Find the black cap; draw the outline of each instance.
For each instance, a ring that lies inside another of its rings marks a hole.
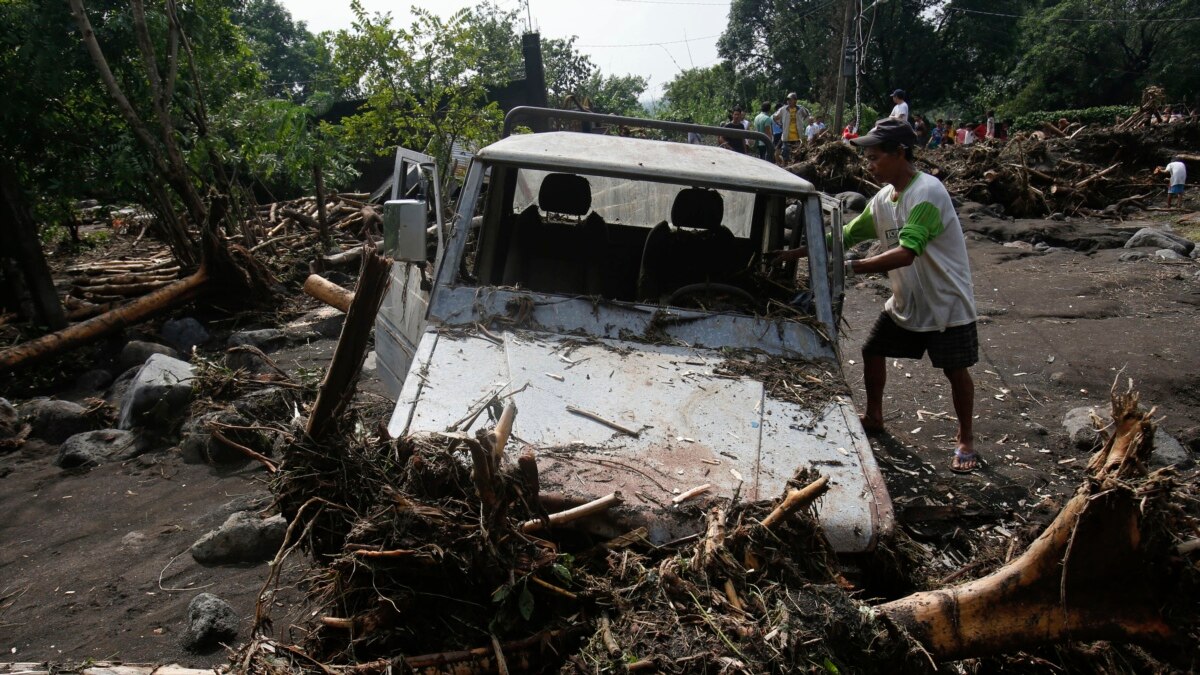
[[[907,100],[907,96],[905,91],[901,89],[897,89],[892,92],[891,97],[898,97],[904,100]]]
[[[850,140],[852,144],[861,147],[871,147],[887,142],[894,142],[907,147],[914,147],[916,138],[914,130],[907,122],[894,118],[889,117],[878,121],[874,127],[866,134]]]

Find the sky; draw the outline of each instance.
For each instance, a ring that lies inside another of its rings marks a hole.
[[[658,98],[663,86],[682,69],[710,66],[718,61],[716,40],[726,27],[729,0],[528,0],[533,26],[545,38],[566,38],[577,35],[576,47],[591,58],[603,73],[615,75],[632,74],[646,77],[650,84],[642,99]],[[304,21],[312,32],[349,28],[352,18],[349,0],[279,0],[295,19]],[[403,26],[409,23],[409,7],[418,6],[444,16],[460,9],[477,5],[477,0],[360,0],[365,9],[372,13],[391,13],[395,21]],[[522,22],[526,17],[522,0],[497,0],[496,4],[504,9],[521,9]]]

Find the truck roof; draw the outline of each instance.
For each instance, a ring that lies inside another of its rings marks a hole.
[[[574,132],[548,132],[509,136],[480,150],[476,156],[484,161],[550,171],[578,173],[676,183],[722,189],[776,192],[794,196],[804,196],[817,193],[815,187],[809,182],[773,164],[748,155],[713,146]]]

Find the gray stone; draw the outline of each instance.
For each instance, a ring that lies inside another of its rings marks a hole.
[[[1076,407],[1067,412],[1062,423],[1073,445],[1080,450],[1092,450],[1099,442],[1101,437],[1092,420],[1092,415],[1094,407]]]
[[[236,411],[245,417],[261,421],[277,421],[291,418],[294,410],[293,406],[296,399],[292,393],[280,387],[269,387],[248,393],[233,402],[233,406]]]
[[[1156,250],[1154,255],[1159,259],[1170,260],[1190,260],[1187,256],[1181,254],[1175,250],[1167,248]]]
[[[801,208],[800,204],[795,203],[787,206],[785,210],[785,228],[793,230],[800,226],[801,214]]]
[[[157,431],[172,431],[181,420],[191,400],[193,384],[193,373],[191,364],[156,353],[139,370],[122,401],[119,418],[118,428],[125,430],[136,428],[145,428]]]
[[[220,528],[209,532],[194,543],[190,550],[193,558],[202,565],[214,565],[261,562],[272,558],[282,543],[286,532],[287,524],[281,514],[265,519],[260,518],[252,512],[242,511],[231,515]]]
[[[223,644],[230,644],[237,638],[239,618],[231,606],[223,600],[209,593],[200,593],[188,604],[188,624],[183,636],[183,645],[188,650],[201,653],[215,650]]]
[[[165,322],[160,332],[161,337],[168,343],[184,354],[191,354],[192,348],[202,344],[210,339],[210,334],[199,321],[190,317],[179,319],[173,319]]]
[[[1051,214],[1048,218],[1049,220],[1056,221],[1060,222],[1065,220],[1065,215],[1060,212],[1056,212]]]
[[[72,436],[62,443],[55,464],[62,468],[91,467],[114,461],[123,461],[139,455],[143,446],[133,432],[113,429],[106,429],[85,432]]]
[[[1149,258],[1149,254],[1141,251],[1129,251],[1121,254],[1118,258],[1119,262],[1130,262],[1142,260]]]
[[[53,399],[41,398],[29,401],[20,407],[23,419],[31,425],[31,435],[50,444],[59,444],[74,435],[93,428],[94,424],[85,414],[85,408],[73,402]]]
[[[141,367],[137,366],[129,369],[121,373],[112,383],[105,392],[104,397],[105,401],[110,404],[119,408],[129,388]]]
[[[1184,464],[1190,461],[1191,457],[1187,449],[1176,439],[1159,428],[1154,435],[1154,441],[1149,466],[1155,468]]]
[[[94,369],[86,372],[77,378],[75,382],[75,389],[80,392],[89,393],[95,393],[103,391],[114,379],[113,375],[110,371],[102,369]]]
[[[1189,255],[1190,258],[1195,259],[1200,259],[1200,246],[1195,246],[1192,250]]]
[[[208,464],[216,466],[235,467],[248,463],[251,459],[244,454],[215,439],[212,434],[212,423],[215,422],[236,427],[249,427],[253,422],[234,411],[215,411],[192,419],[184,424],[180,445],[181,457],[186,464]],[[221,432],[226,438],[268,456],[273,453],[277,434],[258,430],[229,429]]]
[[[232,334],[227,341],[227,347],[246,346],[253,346],[265,352],[271,351],[286,343],[286,335],[279,329],[260,329],[258,330],[239,331]]]
[[[1186,256],[1195,248],[1195,244],[1189,240],[1178,235],[1154,228],[1147,227],[1139,230],[1125,243],[1125,248],[1151,247],[1157,249],[1170,249],[1181,255]]]
[[[310,340],[322,338],[337,339],[340,335],[341,329],[346,315],[333,307],[325,306],[309,312],[298,319],[285,326],[284,331],[288,338],[295,340]]]
[[[846,191],[836,195],[837,199],[841,202],[843,209],[860,213],[865,210],[868,202],[867,198],[863,195],[857,192],[851,191]]]
[[[153,354],[161,354],[175,358],[179,358],[179,353],[170,347],[150,342],[130,340],[122,349],[118,358],[119,367],[123,370],[143,365]]]
[[[1052,373],[1050,377],[1051,382],[1056,384],[1060,384],[1064,382],[1066,378],[1066,373],[1061,371],[1057,371]]]
[[[21,444],[28,429],[21,421],[17,409],[6,399],[0,397],[0,450],[9,450],[13,449]]]

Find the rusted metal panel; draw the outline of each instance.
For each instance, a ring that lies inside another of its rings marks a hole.
[[[731,190],[764,191],[776,192],[794,197],[817,194],[812,184],[780,167],[752,156],[713,146],[687,144],[643,139],[564,132],[545,133],[510,136],[484,148],[477,153],[476,160],[550,171],[591,174],[630,178]]]

